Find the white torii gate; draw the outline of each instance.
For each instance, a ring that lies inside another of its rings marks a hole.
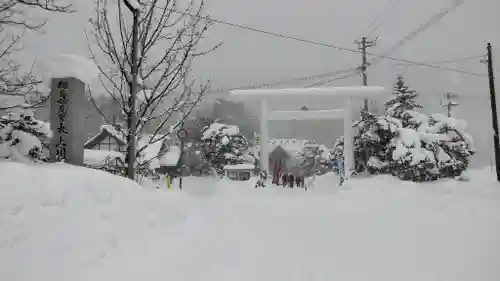
[[[245,90],[235,90],[230,92],[230,99],[240,101],[256,100],[260,102],[260,160],[261,170],[269,171],[269,152],[268,147],[269,143],[268,120],[301,120],[340,119],[344,119],[344,156],[345,174],[346,178],[350,176],[350,172],[354,167],[354,151],[352,145],[353,136],[352,129],[352,100],[355,98],[373,98],[387,93],[384,87],[374,86],[366,86],[362,87],[336,87],[314,88],[271,89]],[[272,101],[286,103],[287,100],[311,100],[315,99],[324,100],[329,97],[343,97],[343,109],[318,110],[278,111],[269,111],[267,103]]]

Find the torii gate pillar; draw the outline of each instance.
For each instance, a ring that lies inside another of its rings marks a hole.
[[[343,153],[344,157],[344,170],[345,176],[344,174],[345,180],[349,178],[351,174],[350,171],[353,171],[355,167],[354,166],[355,163],[354,156],[352,124],[353,123],[352,118],[352,102],[351,97],[347,97],[344,99],[343,118],[344,124],[343,128],[344,134],[344,149]]]
[[[260,102],[260,107],[261,111],[260,118],[260,156],[259,154],[260,162],[260,168],[265,171],[269,173],[269,144],[268,113],[268,104],[266,100],[262,99]]]

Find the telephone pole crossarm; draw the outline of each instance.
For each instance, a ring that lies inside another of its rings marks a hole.
[[[457,97],[458,97],[458,95],[454,93],[448,92],[445,94],[446,102],[445,104],[442,104],[442,106],[447,108],[447,115],[448,117],[452,117],[452,111],[453,107],[455,107],[461,105],[457,102],[452,100],[452,98]]]

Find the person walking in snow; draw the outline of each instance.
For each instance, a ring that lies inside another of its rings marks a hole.
[[[288,183],[290,188],[293,188],[294,186],[294,181],[295,179],[293,174],[291,173],[290,172],[288,179]]]
[[[273,170],[272,179],[272,184],[280,185],[279,184],[279,167],[275,165],[275,169]]]
[[[345,179],[345,172],[344,161],[343,157],[338,157],[340,158],[336,161],[337,167],[337,174],[339,175],[340,179],[339,186],[340,186],[344,183]]]
[[[283,179],[284,171],[283,167],[281,166],[280,165],[279,170],[277,182],[278,187],[280,184],[280,180],[282,180]]]
[[[287,185],[288,175],[287,173],[283,173],[282,178],[282,183],[284,189]]]
[[[255,187],[256,188],[261,187],[265,187],[265,180],[267,179],[267,175],[266,171],[262,170],[263,171],[260,171],[259,175],[259,179],[256,184]]]
[[[166,184],[168,189],[171,189],[172,185],[172,179],[171,175],[167,173],[165,176],[165,178]]]

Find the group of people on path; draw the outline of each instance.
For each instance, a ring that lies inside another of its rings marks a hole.
[[[281,180],[281,184],[283,188],[287,187],[292,188],[295,186],[302,188],[306,188],[304,177],[296,176],[290,173],[286,173],[282,172],[280,174],[273,176],[273,180],[272,183],[276,185],[280,185],[280,178]],[[259,179],[256,183],[255,188],[262,187],[266,187],[265,182],[267,178],[267,174],[264,170],[259,173]]]
[[[307,186],[305,185],[305,181],[303,176],[295,176],[291,173],[284,172],[284,170],[280,168],[279,172],[274,174],[273,177],[272,183],[276,185],[282,185],[284,189],[286,187],[292,188],[295,186],[306,189],[307,191]],[[346,179],[345,174],[344,160],[342,156],[332,162],[334,167],[333,170],[340,178],[339,186],[342,186]],[[261,187],[265,187],[265,182],[267,178],[267,171],[261,171],[259,175],[260,176],[254,188]],[[279,183],[281,179],[281,184]]]
[[[277,178],[273,183],[277,185],[280,185],[280,178],[281,178],[281,184],[284,188],[286,187],[293,188],[295,184],[298,187],[305,188],[305,182],[304,177],[296,176],[290,173],[281,173],[281,177],[279,177],[277,177]]]

